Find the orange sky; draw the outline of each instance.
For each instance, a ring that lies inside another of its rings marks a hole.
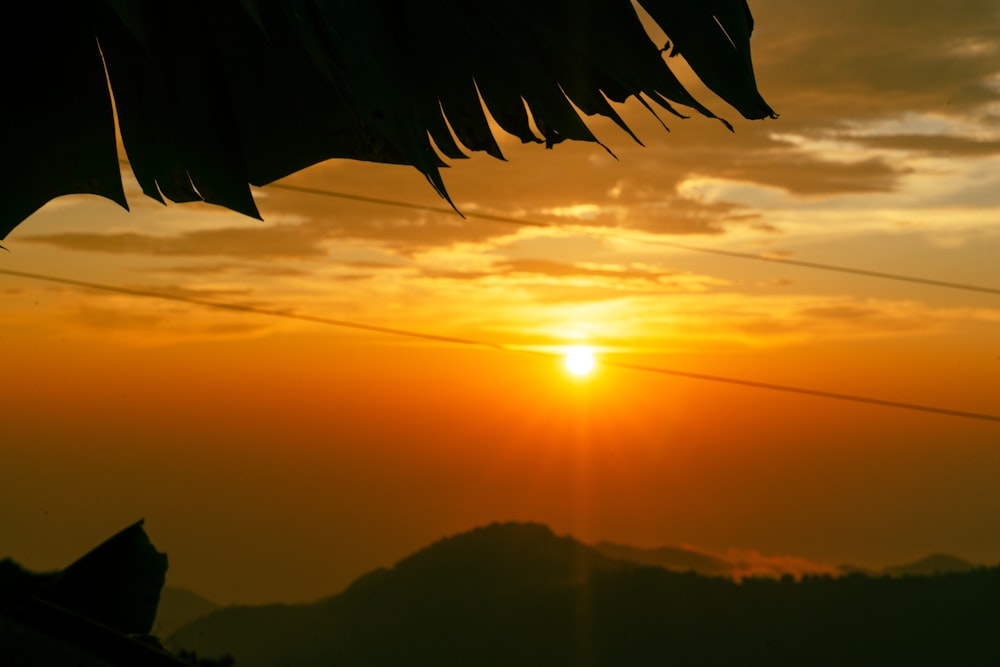
[[[0,387],[0,551],[36,568],[61,566],[98,540],[142,516],[155,543],[172,557],[170,580],[226,603],[303,600],[334,592],[352,578],[449,533],[497,519],[538,520],[585,539],[759,550],[833,564],[886,565],[941,550],[981,562],[1000,562],[1000,425],[690,380],[605,366],[585,380],[573,380],[552,357],[447,344],[0,276],[4,380]],[[778,121],[736,123],[735,135],[709,119],[673,120],[668,135],[640,109],[625,110],[646,148],[602,122],[592,126],[619,159],[594,146],[559,145],[552,151],[502,142],[509,162],[475,158],[445,171],[448,188],[461,210],[552,223],[552,229],[526,228],[267,188],[256,192],[264,223],[204,206],[160,206],[143,198],[126,172],[131,214],[89,197],[63,198],[36,213],[7,238],[0,268],[546,351],[586,342],[610,360],[986,413],[1000,414],[1000,297],[683,251],[661,241],[1000,287],[1000,31],[994,2],[840,3],[835,12],[821,3],[757,0],[754,45],[761,90],[782,116]],[[413,169],[333,161],[289,178],[284,183],[438,206],[442,203]],[[734,120],[721,101],[710,107]]]

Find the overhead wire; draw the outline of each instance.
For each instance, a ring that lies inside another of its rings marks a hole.
[[[185,303],[214,309],[285,318],[327,325],[393,335],[403,336],[444,343],[490,347],[496,349],[505,349],[501,346],[468,339],[425,333],[348,321],[255,306],[214,301],[195,297],[151,290],[131,288],[49,275],[6,269],[0,269],[1,274],[119,294]]]
[[[547,228],[581,232],[600,237],[627,241],[639,244],[662,246],[686,251],[727,257],[737,259],[765,262],[815,270],[819,270],[942,288],[995,295],[1000,295],[1000,288],[921,277],[840,265],[787,258],[764,254],[749,253],[676,242],[612,231],[595,229],[579,225],[535,221],[512,217],[472,211],[461,214],[466,218],[533,228]],[[457,215],[456,210],[442,206],[435,206],[316,188],[279,183],[272,183],[266,188],[277,189],[379,205],[451,215]]]
[[[36,273],[0,268],[0,274],[106,292],[177,302],[219,310],[297,320],[325,325],[449,344],[471,346],[505,352],[557,355],[553,353],[542,352],[474,339],[440,335],[412,330],[381,326],[260,307],[223,302],[153,290],[133,288]],[[644,372],[814,397],[975,420],[1000,423],[1000,415],[958,410],[936,406],[897,401],[846,393],[840,393],[795,386],[769,383],[603,359],[598,362],[605,366]]]
[[[1000,288],[895,273],[834,264],[795,259],[765,254],[741,252],[677,242],[607,230],[598,230],[587,226],[529,220],[516,217],[474,211],[461,213],[452,207],[430,205],[319,188],[275,182],[263,187],[270,189],[276,189],[363,203],[428,212],[530,228],[545,228],[582,232],[590,235],[648,245],[667,247],[696,253],[709,254],[743,260],[765,262],[789,266],[934,287],[1000,296]],[[118,163],[131,168],[129,161],[121,158]]]

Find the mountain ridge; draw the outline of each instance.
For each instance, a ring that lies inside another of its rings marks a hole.
[[[615,559],[590,546],[538,524],[497,523],[441,539],[389,567],[362,576],[341,593],[309,604],[224,608],[181,628],[167,640],[169,647],[196,650],[202,656],[234,655],[238,667],[313,667],[323,665],[385,667],[392,665],[566,665],[613,666],[651,663],[697,665],[735,664],[816,665],[817,651],[828,653],[823,664],[954,664],[954,659],[984,651],[1000,654],[989,629],[1000,626],[1000,567],[936,577],[805,576],[801,579],[747,578],[740,583],[724,577],[710,577]]]

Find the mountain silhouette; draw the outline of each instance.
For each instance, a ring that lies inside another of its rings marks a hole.
[[[812,576],[734,580],[645,566],[609,557],[598,550],[536,524],[495,524],[442,540],[387,568],[365,575],[340,594],[311,604],[224,608],[182,628],[167,640],[170,647],[196,650],[202,656],[233,654],[239,667],[281,667],[433,665],[439,667],[478,665],[625,667],[633,665],[789,665],[1000,665],[1000,647],[994,632],[1000,625],[1000,567],[931,577]]]
[[[951,555],[938,553],[930,555],[911,563],[888,567],[884,568],[883,573],[889,576],[899,577],[904,576],[929,576],[954,573],[968,572],[975,569],[979,566]]]
[[[550,662],[533,662],[526,650],[547,644],[573,646],[571,623],[555,628],[551,619],[565,619],[576,601],[575,595],[599,571],[619,571],[628,567],[569,537],[558,537],[543,525],[506,523],[488,526],[439,541],[399,562],[392,570],[379,569],[355,581],[340,595],[307,605],[274,605],[226,608],[182,628],[167,641],[173,647],[194,650],[205,656],[232,654],[240,667],[260,665],[358,665],[407,664],[411,655],[437,655],[445,649],[444,664],[557,664]],[[508,634],[519,636],[520,641],[497,649],[496,661],[478,653]],[[442,649],[442,630],[448,631],[450,648]]]

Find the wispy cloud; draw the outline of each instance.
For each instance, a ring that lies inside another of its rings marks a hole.
[[[303,225],[280,225],[255,228],[225,228],[191,231],[172,236],[154,236],[135,232],[89,233],[59,233],[44,235],[31,235],[19,237],[19,242],[48,244],[63,249],[92,252],[160,256],[227,256],[280,259],[289,258],[314,258],[324,255],[315,236],[311,236]]]

